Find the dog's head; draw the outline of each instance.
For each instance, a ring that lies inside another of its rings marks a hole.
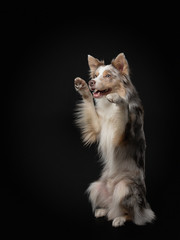
[[[89,64],[91,80],[89,82],[89,87],[90,89],[93,93],[93,97],[96,98],[100,98],[110,93],[117,92],[121,97],[125,98],[126,94],[126,88],[129,82],[130,82],[129,77],[129,68],[128,63],[123,53],[121,53],[114,59],[113,59],[110,65],[105,65],[103,61],[98,60],[98,59],[88,55],[88,64]]]

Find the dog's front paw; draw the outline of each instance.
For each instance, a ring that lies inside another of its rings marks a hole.
[[[106,96],[106,97],[109,102],[114,103],[119,103],[123,100],[122,99],[117,93],[111,93]]]
[[[75,77],[74,84],[76,91],[77,91],[81,94],[79,95],[82,95],[83,99],[87,99],[91,100],[92,98],[92,96],[88,87],[87,83],[82,79],[78,77],[76,79]]]
[[[80,91],[84,89],[88,88],[87,84],[84,80],[79,77],[77,77],[76,79],[75,77],[74,84],[76,91]]]

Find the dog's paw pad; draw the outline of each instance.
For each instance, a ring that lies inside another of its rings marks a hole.
[[[74,83],[75,89],[78,91],[86,87],[87,85],[87,83],[82,79],[78,77],[76,79],[75,77]]]
[[[98,209],[96,209],[95,212],[95,217],[97,218],[101,217],[106,216],[107,212],[107,210],[102,208]]]
[[[112,225],[114,227],[116,227],[123,226],[126,220],[126,218],[122,216],[121,217],[117,217],[113,220]]]

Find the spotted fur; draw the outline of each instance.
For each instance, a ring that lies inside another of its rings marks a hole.
[[[131,220],[136,224],[143,225],[154,220],[155,216],[146,199],[145,174],[145,158],[146,142],[143,128],[144,114],[142,103],[135,88],[130,79],[129,70],[129,66],[124,54],[121,53],[108,65],[89,55],[88,60],[91,80],[89,82],[89,87],[83,79],[79,78],[75,78],[75,87],[82,97],[82,102],[77,106],[76,121],[82,132],[82,138],[85,144],[91,144],[97,141],[99,155],[103,166],[101,176],[97,181],[92,183],[87,190],[96,217],[101,217],[106,215],[109,220],[112,220],[112,225],[115,227],[123,225],[127,220]]]

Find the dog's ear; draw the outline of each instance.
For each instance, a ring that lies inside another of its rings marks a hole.
[[[104,61],[101,61],[96,58],[92,57],[94,56],[88,55],[88,64],[90,69],[90,73],[94,73],[98,67],[104,65]]]
[[[113,62],[111,62],[113,66],[117,69],[124,75],[129,75],[129,66],[125,56],[124,53],[120,53],[116,58],[111,61]]]

